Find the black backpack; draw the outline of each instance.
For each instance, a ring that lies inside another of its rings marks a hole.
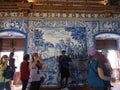
[[[13,74],[12,73],[12,68],[9,66],[7,66],[6,70],[3,72],[3,76],[7,79],[11,79]]]

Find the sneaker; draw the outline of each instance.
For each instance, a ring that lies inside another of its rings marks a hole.
[[[115,87],[112,85],[110,85],[110,87]]]
[[[65,88],[65,90],[70,90],[67,88]]]
[[[66,87],[62,89],[60,90],[70,90]]]
[[[15,85],[11,85],[11,88],[15,88]]]

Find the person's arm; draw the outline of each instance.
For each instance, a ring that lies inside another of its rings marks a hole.
[[[72,59],[68,56],[67,55],[68,62],[72,62]]]
[[[4,65],[0,65],[0,69],[3,71],[6,70],[7,66],[7,64],[2,64]]]
[[[98,74],[100,78],[107,81],[107,80],[110,81],[114,82],[115,80],[115,78],[112,78],[104,75],[102,68],[97,67],[99,68],[96,70],[98,70]]]
[[[35,64],[36,62],[36,66],[40,69],[44,68],[43,67],[43,64],[40,58],[36,58],[35,62],[36,60]]]
[[[30,65],[31,68],[33,68],[37,65],[36,64],[35,62],[31,62]]]
[[[60,63],[62,59],[61,60],[62,56],[60,55],[58,59],[59,64]]]
[[[112,68],[109,62],[105,63],[104,64],[106,68],[109,72],[112,72]]]
[[[39,69],[43,69],[43,63],[39,61],[35,64],[37,65]]]

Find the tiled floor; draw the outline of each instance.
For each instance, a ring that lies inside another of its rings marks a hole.
[[[68,89],[73,90],[89,90],[86,86],[83,86],[79,87],[71,87]],[[120,90],[120,82],[115,82],[117,83],[113,83],[111,84],[115,87],[112,87],[112,90]],[[11,90],[21,90],[21,85],[17,85],[13,87],[12,88]],[[49,88],[51,89],[46,88],[43,88],[39,90],[61,90],[58,88]]]

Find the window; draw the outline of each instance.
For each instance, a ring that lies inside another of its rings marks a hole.
[[[23,51],[24,50],[25,42],[25,38],[9,38],[11,39],[7,38],[0,38],[0,52],[7,52],[8,51],[9,53],[10,49],[15,48],[15,51]]]
[[[117,49],[117,41],[115,40],[96,40],[96,47],[98,50],[105,49]]]

